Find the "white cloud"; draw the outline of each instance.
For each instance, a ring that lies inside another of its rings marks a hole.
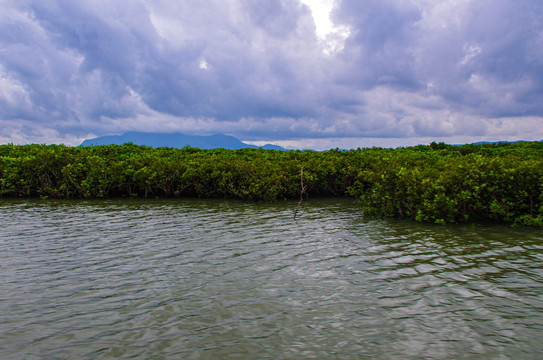
[[[203,70],[209,70],[209,66],[208,62],[204,59],[201,59],[199,63],[199,66],[198,67]]]
[[[28,92],[20,82],[15,79],[5,72],[0,63],[0,103],[3,103],[4,108],[28,108],[32,106],[29,96]]]
[[[466,44],[465,46],[464,44],[464,49],[465,55],[461,62],[462,65],[466,65],[469,61],[478,55],[482,52],[482,48],[480,46],[471,44],[470,45]]]
[[[337,5],[337,0],[300,0],[310,8],[315,25],[317,35],[323,47],[324,53],[328,55],[334,54],[343,50],[346,39],[350,36],[351,32],[348,26],[334,23],[331,18],[331,13]]]

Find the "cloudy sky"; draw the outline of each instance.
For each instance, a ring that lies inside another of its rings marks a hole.
[[[460,143],[487,140],[543,140],[543,0],[45,0],[0,0],[0,143],[61,143],[76,145],[86,138],[134,131],[200,134],[225,133],[255,144],[274,143],[289,147],[331,148],[335,147],[400,146],[437,141]]]

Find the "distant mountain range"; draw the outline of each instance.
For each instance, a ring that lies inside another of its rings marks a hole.
[[[531,141],[523,140],[518,140],[516,141],[499,141],[493,142],[487,141],[483,141],[472,143],[475,145],[496,144],[499,143],[512,143],[512,144],[524,142],[529,142]],[[538,141],[536,140],[533,141],[539,142],[543,142],[543,139]]]
[[[212,149],[221,148],[233,150],[245,148],[260,148],[258,146],[247,144],[234,137],[222,134],[217,134],[208,136],[188,135],[180,133],[155,133],[133,132],[128,132],[121,135],[115,135],[105,136],[84,140],[80,146],[108,145],[111,144],[121,144],[131,142],[137,145],[145,145],[153,147],[164,147],[181,148],[188,146],[203,149]],[[287,150],[277,145],[268,144],[261,147],[265,149]],[[499,142],[483,142],[473,143],[476,145],[486,144]],[[464,144],[454,144],[454,146],[459,146]],[[513,143],[522,141],[513,141]]]
[[[179,133],[154,133],[132,132],[128,132],[121,135],[115,135],[105,136],[84,140],[80,146],[88,146],[118,144],[119,145],[126,143],[131,142],[137,145],[144,145],[154,147],[164,147],[181,148],[188,146],[203,149],[211,149],[222,148],[232,150],[246,148],[260,148],[258,146],[247,144],[234,137],[222,134],[219,134],[207,136],[187,135]],[[286,149],[276,145],[268,144],[261,147],[265,149],[284,150]]]

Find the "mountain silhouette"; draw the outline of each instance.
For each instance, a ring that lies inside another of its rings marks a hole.
[[[132,132],[128,132],[121,135],[113,135],[105,136],[84,140],[80,146],[91,146],[117,144],[119,145],[130,142],[139,145],[144,145],[152,147],[164,147],[181,148],[188,146],[203,149],[212,149],[221,148],[233,150],[245,148],[259,148],[258,146],[244,143],[236,138],[228,135],[220,134],[205,136],[189,135],[178,133],[154,133]],[[284,150],[286,149],[276,145],[267,144],[261,147],[265,149]]]

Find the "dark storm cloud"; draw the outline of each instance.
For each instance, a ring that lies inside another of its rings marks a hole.
[[[457,108],[487,116],[541,115],[542,110],[541,103],[541,88],[543,58],[536,55],[541,36],[543,7],[541,2],[479,1],[471,4],[468,10],[459,21],[436,35],[421,35],[419,61],[419,78],[433,83],[435,90],[448,102]]]
[[[343,56],[348,58],[349,65],[343,69],[344,77],[352,82],[352,86],[370,88],[379,85],[386,85],[412,88],[421,86],[414,73],[414,63],[415,59],[412,50],[416,45],[417,38],[417,23],[421,17],[420,9],[406,1],[376,0],[357,1],[353,0],[344,0],[335,14],[336,18],[350,27],[352,34],[346,44],[346,49]]]
[[[404,88],[421,89],[430,85],[432,91],[444,99],[444,106],[450,106],[471,113],[487,116],[542,115],[541,100],[541,87],[543,58],[541,54],[543,3],[535,1],[516,2],[512,1],[430,2],[423,7],[424,2],[392,1],[366,1],[344,0],[335,15],[339,21],[346,21],[353,28],[353,35],[348,39],[345,54],[351,57],[345,76],[366,86],[384,85]]]
[[[504,0],[455,1],[405,0],[339,0],[331,16],[336,27],[325,40],[318,37],[309,8],[296,0],[184,1],[159,0],[105,1],[87,0],[7,1],[0,4],[0,127],[0,139],[27,138],[62,138],[137,130],[154,131],[163,130],[202,133],[224,132],[253,139],[321,138],[325,137],[482,136],[493,134],[517,136],[528,133],[543,113],[543,2],[532,0],[520,2]]]
[[[117,109],[105,100],[110,97],[112,103],[128,94],[128,87],[141,95],[145,104],[154,110],[177,116],[199,116],[230,120],[244,116],[265,116],[298,115],[304,111],[290,104],[294,92],[302,95],[305,78],[295,83],[300,73],[295,65],[297,53],[284,44],[296,29],[301,7],[295,2],[266,1],[262,10],[255,1],[242,3],[240,14],[233,14],[232,6],[224,2],[210,2],[207,7],[198,2],[171,3],[146,6],[138,1],[111,5],[104,9],[103,4],[61,1],[32,6],[38,23],[51,33],[57,46],[75,49],[83,59],[77,72],[78,78],[97,72],[103,85],[102,89],[88,89],[94,93],[98,90],[103,96],[91,96],[91,104],[94,99],[97,105],[84,114],[93,118],[101,116],[114,116],[131,115],[130,109]],[[162,38],[154,27],[170,26],[171,36]],[[261,48],[256,52],[254,37],[263,37]],[[199,68],[200,61],[205,61],[210,69]],[[305,55],[304,51],[298,59],[301,67]],[[174,24],[159,24],[174,20]],[[157,25],[151,22],[152,15]]]
[[[305,12],[296,1],[266,0],[255,1],[253,0],[243,0],[241,3],[250,21],[254,26],[264,30],[268,34],[274,37],[287,38],[297,29],[299,17]]]

